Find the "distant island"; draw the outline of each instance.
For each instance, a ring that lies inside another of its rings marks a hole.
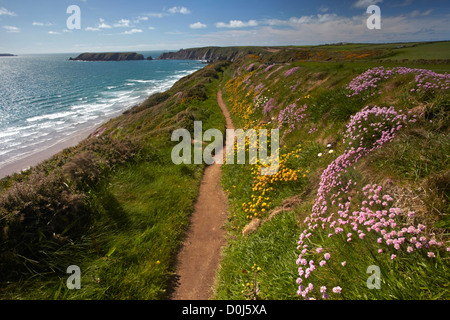
[[[123,53],[115,52],[108,52],[104,53],[83,53],[79,55],[75,58],[70,57],[69,60],[82,61],[126,61],[145,60],[144,56],[135,52],[121,52]]]
[[[17,55],[6,53],[0,53],[0,57],[6,57],[13,56],[17,56]]]

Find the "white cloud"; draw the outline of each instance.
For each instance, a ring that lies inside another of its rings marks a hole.
[[[141,29],[132,29],[127,31],[126,31],[121,34],[128,34],[126,35],[131,34],[140,33],[144,31]]]
[[[207,26],[207,25],[200,22],[196,22],[196,23],[191,24],[188,26],[192,29],[197,29],[206,28]]]
[[[149,26],[148,29],[151,30],[155,30],[156,28],[152,26]]]
[[[6,32],[13,32],[15,33],[20,32],[20,28],[13,26],[4,26],[2,27],[8,31]]]
[[[36,22],[34,22],[33,21],[32,26],[51,26],[54,24],[50,23]]]
[[[100,18],[99,20],[100,22],[97,27],[101,29],[108,29],[113,28],[110,25],[106,24],[104,19]]]
[[[134,23],[140,23],[142,21],[148,21],[149,17],[145,16],[140,16],[134,19],[133,20]]]
[[[317,15],[318,19],[319,22],[323,22],[330,21],[338,17],[337,16],[336,14],[322,14],[324,15],[319,14]]]
[[[1,7],[0,10],[0,16],[2,15],[17,16],[15,13],[10,11],[5,8]]]
[[[123,19],[119,20],[116,24],[115,22],[114,27],[130,27],[130,20],[126,19]]]
[[[308,23],[312,21],[313,21],[314,17],[312,16],[303,16],[299,18],[297,17],[292,17],[288,20],[288,24],[291,25],[296,25]]]
[[[390,4],[391,7],[402,7],[409,6],[412,2],[412,0],[406,0],[401,3],[397,4]]]
[[[259,45],[310,45],[343,42],[371,42],[375,43],[411,41],[434,41],[448,39],[448,30],[450,30],[450,21],[448,17],[437,18],[431,14],[413,19],[405,14],[393,17],[385,17],[382,21],[381,30],[374,32],[366,27],[367,14],[362,11],[360,15],[349,17],[344,17],[329,13],[329,15],[296,17],[284,20],[271,19],[259,20],[257,28],[245,29],[217,29],[217,31],[199,35],[195,38],[189,38],[191,45],[195,42],[197,46],[215,45],[220,46]],[[187,46],[181,42],[179,46]]]
[[[104,19],[103,18],[99,18],[99,22],[96,27],[87,27],[86,26],[85,31],[100,31],[102,29],[110,29],[113,27],[110,25],[106,24]],[[118,22],[120,22],[125,19],[123,19]]]
[[[238,28],[249,27],[253,27],[258,25],[258,22],[255,20],[249,20],[248,22],[244,22],[240,20],[230,20],[230,22],[228,24],[221,22],[216,23],[216,27],[219,28]]]
[[[153,12],[146,14],[148,17],[158,18],[161,18],[165,16],[167,14],[162,13]]]
[[[266,19],[261,21],[260,24],[264,24],[272,26],[279,26],[288,25],[293,27],[297,27],[299,25],[307,23],[314,21],[315,17],[316,16],[304,16],[300,17],[292,17],[287,20],[273,19]],[[319,13],[318,17],[323,17],[324,20],[327,17],[331,16],[330,14],[320,15]]]
[[[427,16],[432,13],[433,9],[430,9],[422,13],[422,16]]]
[[[185,7],[180,7],[177,6],[170,8],[167,10],[168,12],[173,14],[178,13],[185,14],[189,14],[191,13],[190,10]]]
[[[59,32],[51,31],[49,31],[48,34],[54,35],[61,34]]]
[[[176,31],[170,31],[164,32],[164,34],[173,35],[182,35],[188,33],[186,32],[178,31],[178,30]]]
[[[186,14],[190,14],[191,12],[188,8],[179,6],[175,6],[168,9],[163,12],[155,12],[145,13],[144,16],[136,18],[133,22],[137,23],[141,20],[148,20],[148,17],[155,18],[162,18],[168,16],[172,14],[176,14],[178,13],[186,15]]]
[[[377,5],[375,4],[380,3],[384,1],[382,0],[359,0],[353,4],[353,7],[356,8],[363,8],[367,9],[370,5]]]
[[[415,11],[411,12],[410,16],[413,17],[423,16],[427,16],[432,13],[433,9],[429,9],[429,10],[422,12],[418,10],[413,10]]]

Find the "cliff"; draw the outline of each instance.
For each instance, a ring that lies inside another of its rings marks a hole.
[[[141,60],[145,60],[144,56],[142,54],[138,54],[134,52],[126,52],[122,53],[83,53],[78,56],[75,58],[69,58],[69,60],[90,61],[126,61]]]
[[[263,56],[271,52],[261,47],[204,47],[202,48],[196,48],[182,49],[177,52],[169,52],[161,54],[157,59],[164,60],[168,60],[172,59],[177,60],[206,60],[209,62],[213,62],[221,60],[226,60],[232,62],[249,54],[253,54]]]

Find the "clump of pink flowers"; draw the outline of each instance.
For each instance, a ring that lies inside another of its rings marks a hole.
[[[344,143],[347,145],[347,149],[328,166],[322,174],[316,200],[313,209],[312,217],[319,216],[326,213],[328,207],[327,198],[331,201],[337,198],[351,186],[351,180],[346,186],[341,176],[361,158],[374,150],[379,148],[385,143],[393,140],[397,131],[406,126],[408,122],[416,122],[414,117],[408,118],[407,116],[398,112],[394,108],[380,107],[376,106],[372,107],[367,106],[359,112],[352,116],[346,127]]]
[[[280,112],[278,116],[278,129],[280,129],[283,125],[287,125],[287,133],[291,132],[295,129],[295,125],[300,122],[301,122],[304,117],[306,116],[305,112],[307,108],[306,104],[297,109],[297,107],[296,103],[292,103],[282,110]]]
[[[317,132],[319,130],[315,127],[314,127],[310,128],[311,129],[307,132],[310,134]]]
[[[102,135],[106,130],[106,127],[100,127],[95,130],[95,131],[91,133],[90,137],[98,137]]]
[[[299,69],[301,68],[298,67],[294,67],[286,71],[284,75],[287,77],[288,76],[294,73]]]
[[[367,148],[367,152],[380,147],[385,143],[391,141],[394,137],[396,132],[400,130],[401,128],[406,127],[409,122],[416,122],[415,115],[413,115],[409,120],[407,114],[403,114],[402,110],[398,111],[393,107],[380,107],[376,106],[372,107],[367,106],[351,117],[349,123],[347,124],[343,142],[347,144],[350,150],[357,148]]]
[[[266,104],[265,104],[263,109],[263,113],[266,114],[270,113],[271,109],[272,111],[276,106],[274,98],[272,98],[268,100]]]
[[[299,82],[295,84],[290,86],[289,89],[290,87],[291,91],[296,91],[297,87],[301,84],[301,79]]]
[[[252,63],[246,68],[246,71],[250,71],[249,72],[253,71],[255,65],[256,64]]]
[[[354,78],[348,85],[347,87],[351,92],[347,97],[355,96],[372,89],[372,92],[366,95],[367,98],[376,94],[376,93],[381,94],[381,90],[377,92],[379,83],[390,78],[396,77],[398,75],[415,74],[415,80],[416,88],[411,89],[409,92],[435,90],[448,90],[450,87],[450,74],[445,73],[441,74],[435,72],[431,70],[415,68],[399,67],[389,68],[385,69],[382,65],[368,70]]]
[[[267,66],[264,71],[267,72],[268,71],[276,65],[274,64]]]
[[[317,242],[317,238],[311,243],[309,239],[317,232],[325,232],[329,237],[343,237],[346,243],[365,240],[376,239],[373,244],[376,249],[375,253],[387,255],[388,259],[395,259],[402,254],[410,254],[414,251],[427,250],[426,255],[430,258],[436,257],[431,249],[443,246],[443,242],[437,242],[432,234],[427,234],[425,225],[419,223],[413,224],[415,212],[407,212],[394,205],[394,198],[383,190],[382,186],[375,184],[368,184],[359,189],[356,182],[349,178],[346,174],[350,169],[354,168],[358,160],[379,148],[386,143],[393,140],[398,131],[415,121],[415,117],[409,117],[405,114],[392,108],[373,106],[368,106],[352,116],[346,127],[344,143],[347,147],[343,154],[337,158],[323,171],[316,198],[311,213],[305,220],[308,226],[300,235],[297,249],[302,250],[297,260],[299,276],[296,282],[300,285],[297,293],[305,299],[320,297],[327,299],[332,294],[341,294],[343,289],[338,286],[334,287],[332,293],[326,294],[326,283],[314,285],[322,290],[314,290],[314,286],[305,287],[301,285],[306,279],[312,282],[311,274],[320,268],[325,268],[333,258],[333,254],[328,252],[322,255],[322,251],[329,250]],[[350,191],[362,194],[357,201],[351,198]],[[341,262],[343,268],[347,262]],[[309,244],[314,244],[310,249]]]
[[[274,70],[270,73],[267,75],[265,79],[268,80],[266,79],[270,78],[270,76],[278,71],[282,68],[283,68],[283,66],[279,66],[278,68]]]

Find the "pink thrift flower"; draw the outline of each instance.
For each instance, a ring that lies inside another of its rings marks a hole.
[[[329,253],[325,253],[324,256],[325,260],[329,260],[331,256]]]
[[[342,290],[342,288],[338,286],[336,287],[335,287],[331,290],[335,293],[336,293],[340,294]]]

